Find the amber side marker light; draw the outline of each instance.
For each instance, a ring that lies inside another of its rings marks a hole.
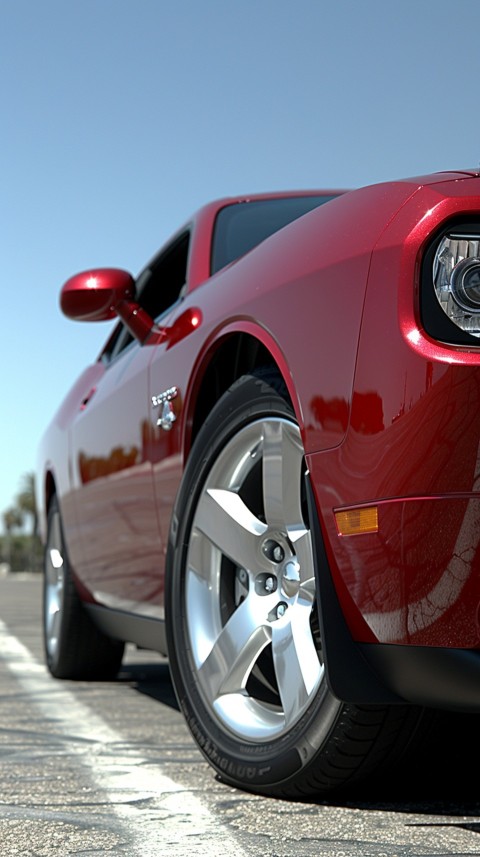
[[[343,536],[355,535],[378,532],[378,509],[375,505],[371,507],[367,507],[335,512],[335,517],[338,533]]]

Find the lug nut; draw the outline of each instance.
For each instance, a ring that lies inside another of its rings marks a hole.
[[[265,540],[262,546],[263,553],[271,562],[279,563],[283,561],[285,554],[283,547],[276,541],[270,538]]]
[[[287,605],[284,603],[280,603],[277,607],[276,611],[276,615],[278,619],[283,617],[285,614],[287,609]]]
[[[276,576],[265,572],[260,572],[255,579],[255,591],[257,595],[264,597],[269,595],[277,590],[278,586],[278,581]]]

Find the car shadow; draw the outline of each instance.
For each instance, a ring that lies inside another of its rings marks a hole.
[[[480,800],[476,772],[480,767],[480,743],[478,736],[480,716],[438,712],[433,718],[427,735],[411,747],[401,761],[351,788],[329,798],[301,798],[302,802],[313,804],[429,816],[444,817],[446,822],[425,820],[425,827],[453,826],[480,834]],[[175,710],[180,711],[176,698],[167,662],[145,662],[132,660],[122,665],[117,681],[127,683],[135,690]],[[411,826],[424,827],[417,819]]]
[[[175,710],[180,711],[176,698],[167,663],[145,663],[132,661],[122,665],[117,677],[116,681],[127,683],[137,691]]]
[[[381,775],[372,776],[367,781],[345,793],[335,805],[422,815],[448,816],[448,822],[425,821],[425,826],[431,827],[448,825],[480,833],[480,798],[476,774],[480,765],[480,742],[478,738],[480,719],[478,715],[438,712],[434,716],[427,734],[405,754],[401,761],[392,768],[386,768]],[[423,826],[421,822],[416,821],[412,826]],[[469,817],[477,817],[475,821],[468,821]],[[455,817],[461,817],[461,821],[455,821]]]

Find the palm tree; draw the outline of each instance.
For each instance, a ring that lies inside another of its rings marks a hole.
[[[30,516],[32,520],[32,526],[31,535],[33,539],[37,536],[38,528],[38,518],[36,502],[35,485],[35,474],[31,472],[23,474],[21,489],[16,499],[17,507],[20,512]]]
[[[7,533],[11,535],[14,529],[20,528],[23,524],[23,516],[22,512],[19,508],[15,507],[11,507],[4,512],[3,515],[4,526]]]
[[[13,531],[22,527],[23,523],[23,513],[18,507],[12,507],[3,512],[3,522],[6,533],[5,544],[5,553],[4,560],[10,567],[11,563],[11,548]]]

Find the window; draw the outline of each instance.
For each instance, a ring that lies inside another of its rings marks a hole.
[[[286,225],[309,211],[334,198],[333,196],[307,196],[287,197],[231,204],[222,209],[217,216],[212,248],[211,273],[215,273],[259,244],[265,239]]]
[[[156,257],[152,261],[139,275],[136,282],[136,290],[137,300],[141,307],[156,321],[160,320],[163,315],[178,301],[182,298],[186,283],[186,276],[190,233],[186,232],[179,237]],[[134,337],[121,321],[115,329],[102,355],[102,359],[109,362],[122,352],[133,342]]]

